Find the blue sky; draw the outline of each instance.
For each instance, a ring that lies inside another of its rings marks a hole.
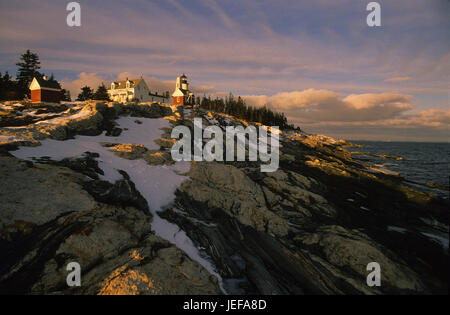
[[[342,138],[385,140],[449,141],[449,69],[450,65],[449,2],[444,0],[411,0],[381,1],[381,27],[371,28],[366,25],[366,5],[371,1],[353,0],[280,1],[258,0],[186,0],[78,1],[81,5],[81,28],[70,28],[65,24],[67,1],[26,0],[22,1],[0,1],[0,71],[15,74],[17,57],[27,48],[37,52],[41,58],[43,71],[54,74],[75,96],[81,85],[97,86],[101,81],[108,83],[113,79],[143,75],[152,89],[161,90],[172,88],[175,77],[184,71],[198,94],[224,95],[230,93],[245,96],[248,103],[257,106],[266,105],[285,112],[290,120],[307,131],[323,133]]]

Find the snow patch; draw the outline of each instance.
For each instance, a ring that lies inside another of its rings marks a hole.
[[[407,232],[408,231],[407,229],[396,226],[387,226],[387,230],[389,231],[393,231],[397,232],[402,233],[402,234]]]
[[[64,120],[72,120],[76,119],[85,118],[91,115],[93,113],[90,111],[86,110],[82,110],[77,113],[69,116],[65,116],[57,117],[52,119],[44,120],[38,122],[35,124],[40,124],[44,123],[49,124],[59,124]]]
[[[449,239],[438,235],[424,232],[421,232],[421,234],[429,238],[433,241],[440,244],[447,252],[449,249]]]

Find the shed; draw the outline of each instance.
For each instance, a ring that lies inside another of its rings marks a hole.
[[[31,102],[41,102],[56,103],[60,103],[61,97],[61,87],[57,81],[53,80],[48,80],[46,76],[41,77],[36,76],[33,79],[29,87],[31,94]]]

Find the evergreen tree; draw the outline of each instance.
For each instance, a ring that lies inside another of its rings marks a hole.
[[[5,80],[0,71],[0,100],[4,100],[5,99],[4,96],[6,90],[5,87]],[[6,74],[7,74],[6,72],[5,76],[6,78]]]
[[[78,96],[77,99],[77,101],[82,101],[89,100],[93,99],[94,95],[93,91],[90,87],[86,86],[85,86],[81,88],[81,92]]]
[[[200,102],[200,107],[212,111],[228,114],[238,118],[246,120],[250,122],[256,122],[264,124],[264,125],[277,126],[281,129],[294,129],[294,125],[289,125],[284,114],[276,112],[266,107],[266,105],[258,108],[246,105],[244,100],[239,96],[237,99],[230,93],[225,99],[216,97],[213,101],[210,97],[203,96]]]
[[[2,76],[0,72],[0,100],[17,100],[19,99],[19,95],[18,91],[17,82],[13,80],[12,79],[9,74],[7,70],[4,76]]]
[[[103,100],[110,101],[109,95],[106,88],[104,84],[102,83],[97,89],[93,96],[93,99],[98,100]]]
[[[16,63],[19,68],[17,72],[17,81],[19,89],[20,97],[27,95],[30,93],[28,88],[34,76],[38,75],[40,73],[36,70],[40,69],[40,63],[38,55],[27,50],[24,54],[22,54],[20,58],[20,62]]]
[[[70,102],[71,100],[70,91],[63,89],[61,89],[61,101],[65,101]]]
[[[52,72],[50,76],[47,80],[50,82],[52,82],[56,83],[61,87],[59,83],[55,78],[53,73]]]

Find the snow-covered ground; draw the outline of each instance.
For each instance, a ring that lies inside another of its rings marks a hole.
[[[118,156],[107,148],[102,146],[100,142],[143,144],[148,150],[159,149],[159,146],[153,141],[161,137],[161,128],[170,126],[168,120],[161,118],[156,119],[128,117],[121,117],[116,121],[123,130],[119,137],[109,137],[104,134],[97,136],[77,136],[73,139],[62,141],[48,139],[41,141],[42,146],[34,147],[21,147],[17,150],[10,152],[17,157],[29,160],[36,158],[49,157],[56,161],[64,158],[81,156],[86,151],[99,153],[99,167],[105,172],[101,178],[113,183],[123,178],[118,169],[127,172],[137,189],[147,201],[153,217],[152,228],[156,234],[174,244],[181,249],[192,259],[198,262],[212,274],[216,276],[222,286],[222,280],[210,261],[201,254],[187,234],[176,225],[160,217],[157,212],[174,203],[176,189],[189,178],[181,174],[188,172],[190,168],[190,162],[179,162],[171,166],[154,166],[141,159],[135,160],[128,160]],[[138,119],[141,123],[136,123]]]
[[[37,122],[37,124],[44,124],[42,123],[51,124],[56,124],[56,125],[61,123],[61,121],[65,120],[69,120],[82,118],[86,118],[90,116],[91,114],[92,113],[88,110],[82,110],[74,114],[67,116],[62,116],[50,119],[44,120]],[[68,111],[64,112],[61,114],[67,113],[67,112]]]
[[[23,112],[25,111],[17,111],[17,114],[27,116],[42,118],[48,117],[61,115],[62,114],[54,113],[48,113],[36,114],[37,111]]]

